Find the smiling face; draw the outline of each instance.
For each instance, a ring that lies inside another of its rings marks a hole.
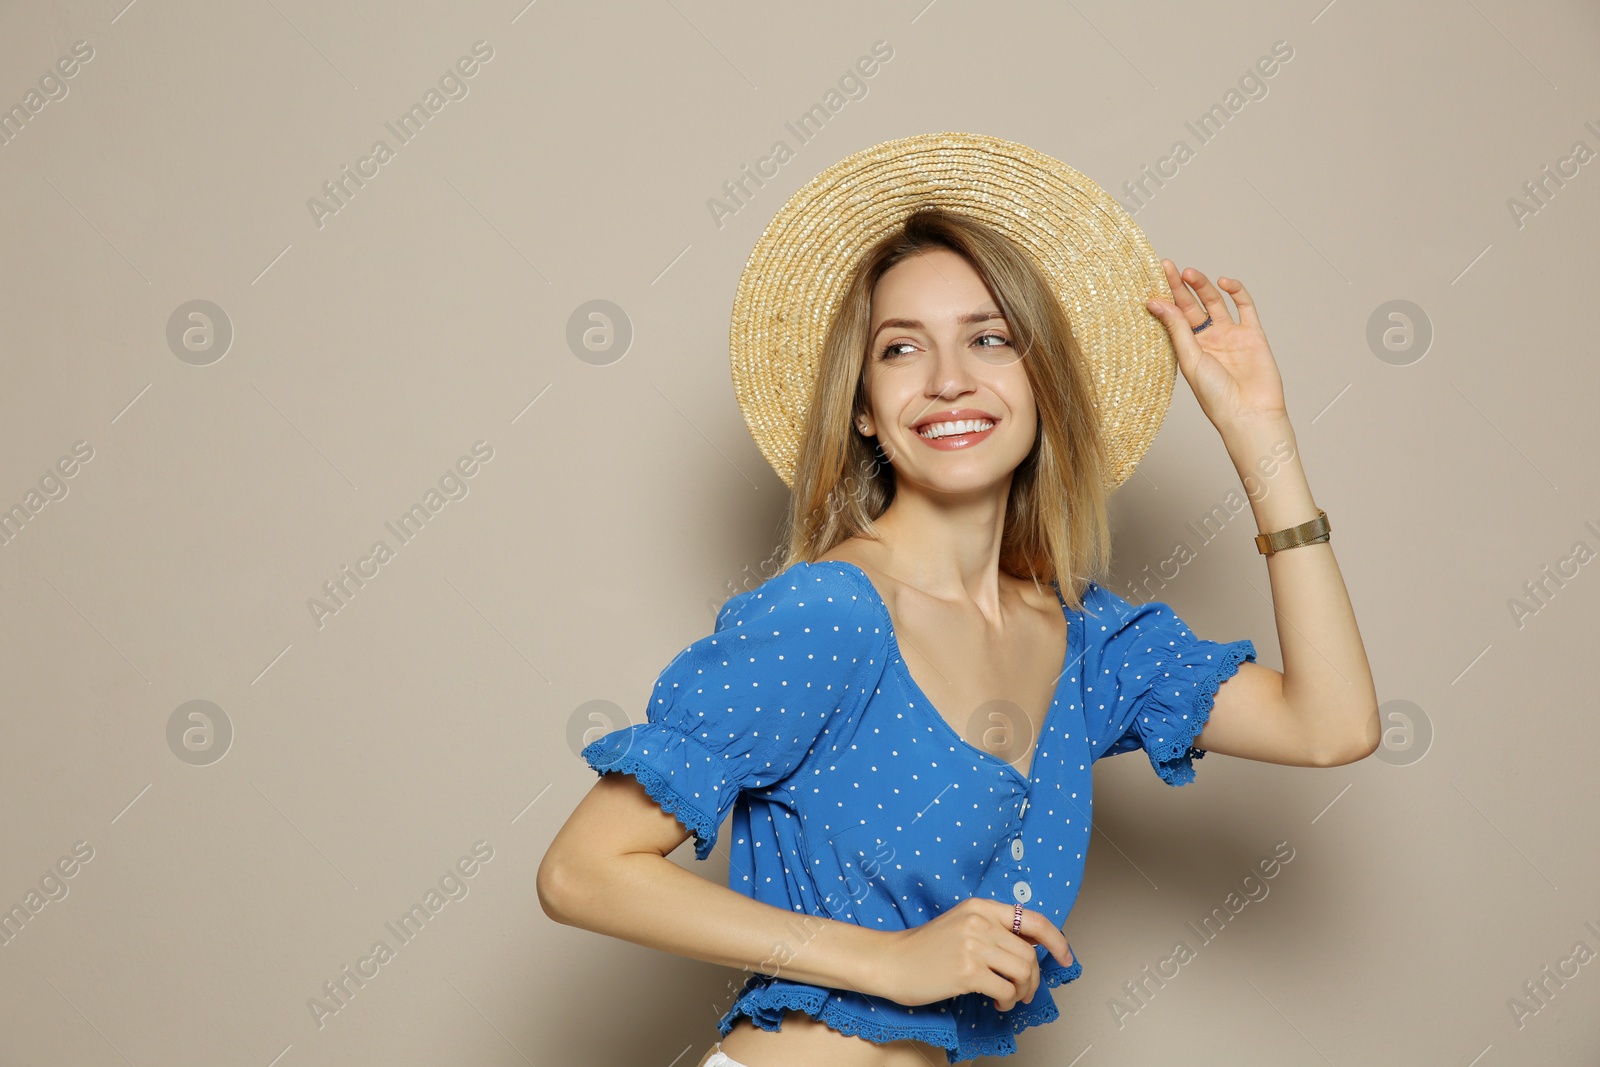
[[[872,291],[870,337],[864,374],[869,410],[857,420],[864,435],[875,436],[893,466],[898,486],[917,485],[939,493],[964,493],[1007,484],[1012,473],[1034,446],[1037,418],[1031,385],[1015,344],[1014,335],[976,270],[964,257],[946,248],[935,248],[906,257],[883,274]],[[927,437],[951,430],[956,434]]]

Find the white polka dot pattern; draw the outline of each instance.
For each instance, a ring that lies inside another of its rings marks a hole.
[[[1191,743],[1206,722],[1220,684],[1237,672],[1241,662],[1256,660],[1256,649],[1249,639],[1221,643],[1198,638],[1169,605],[1155,600],[1134,605],[1117,594],[1096,586],[1097,619],[1087,620],[1091,630],[1090,653],[1085,659],[1085,711],[1094,759],[1142,748],[1157,774],[1171,786],[1187,784],[1194,780],[1193,760],[1206,755]]]
[[[850,722],[883,671],[882,633],[876,610],[853,586],[824,571],[791,571],[731,600],[719,613],[716,631],[683,649],[657,677],[645,722],[607,735],[585,748],[584,755],[599,771],[622,770],[638,774],[650,793],[696,834],[698,859],[709,857],[720,827],[742,791],[759,789],[788,778],[813,751],[831,749],[836,726]]]
[[[1092,763],[1101,756],[1143,747],[1161,778],[1173,786],[1192,780],[1191,747],[1219,684],[1255,653],[1248,640],[1224,645],[1198,639],[1165,604],[1134,605],[1091,583],[1081,612],[1069,611],[1066,664],[1038,739],[1016,766],[968,742],[919,689],[903,662],[887,608],[866,574],[852,564],[830,561],[795,565],[723,606],[714,633],[685,648],[658,676],[644,722],[606,734],[582,750],[593,769],[634,774],[650,795],[696,836],[696,858],[708,858],[730,811],[729,885],[748,896],[796,913],[795,936],[803,941],[812,916],[883,930],[909,930],[973,895],[1026,906],[1061,926],[1077,898],[1092,826]],[[785,1011],[799,1010],[840,1031],[878,1042],[915,1038],[946,1048],[950,1062],[1017,1051],[1014,1034],[1059,1016],[1048,989],[1079,977],[1081,964],[1063,965],[1038,945],[1042,985],[1033,1002],[1002,1013],[978,993],[917,1007],[755,972],[718,1024],[724,1037],[741,1015],[768,1031],[778,1029]]]

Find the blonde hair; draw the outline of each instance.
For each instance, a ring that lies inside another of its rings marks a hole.
[[[864,372],[868,353],[872,291],[884,272],[909,256],[937,247],[955,251],[972,265],[1012,329],[1040,419],[1034,445],[1012,474],[999,566],[1012,575],[1042,583],[1060,577],[1063,599],[1076,611],[1089,580],[1104,581],[1109,573],[1111,546],[1103,473],[1107,463],[1091,393],[1090,376],[1062,303],[1036,263],[1005,235],[975,218],[936,205],[915,210],[902,225],[867,250],[856,265],[839,310],[828,329],[796,462],[783,568],[802,561],[813,562],[850,536],[879,537],[872,521],[886,510],[895,493],[894,471],[872,439],[861,436],[854,419],[869,409]]]

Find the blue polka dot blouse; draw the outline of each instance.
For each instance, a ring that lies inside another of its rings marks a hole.
[[[1069,611],[1066,663],[1027,772],[967,742],[922,694],[900,655],[888,609],[863,570],[847,562],[796,563],[756,588],[733,597],[718,612],[714,632],[681,651],[659,674],[644,722],[613,731],[590,743],[581,754],[595,771],[629,773],[696,837],[696,859],[708,858],[730,813],[729,886],[775,907],[881,930],[908,930],[975,894],[1041,911],[1060,927],[1078,896],[1091,830],[1091,764],[1101,757],[1142,748],[1159,778],[1173,787],[1193,781],[1194,739],[1208,717],[1217,688],[1256,652],[1250,640],[1219,643],[1198,638],[1164,602],[1135,604],[1091,582],[1081,611]],[[742,1014],[766,1030],[777,1030],[786,1010],[800,1010],[843,1033],[881,1043],[913,1037],[945,1048],[949,1062],[1016,1053],[1015,1034],[1060,1015],[1048,990],[1080,976],[1080,959],[1065,967],[1038,945],[1042,984],[1033,1001],[1000,1013],[989,997],[974,992],[919,1007],[754,972],[718,1025],[725,1037]]]

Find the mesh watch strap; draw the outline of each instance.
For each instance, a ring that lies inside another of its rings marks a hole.
[[[1259,552],[1265,556],[1287,548],[1329,541],[1331,528],[1324,511],[1320,507],[1316,518],[1287,529],[1256,535],[1255,542]]]

